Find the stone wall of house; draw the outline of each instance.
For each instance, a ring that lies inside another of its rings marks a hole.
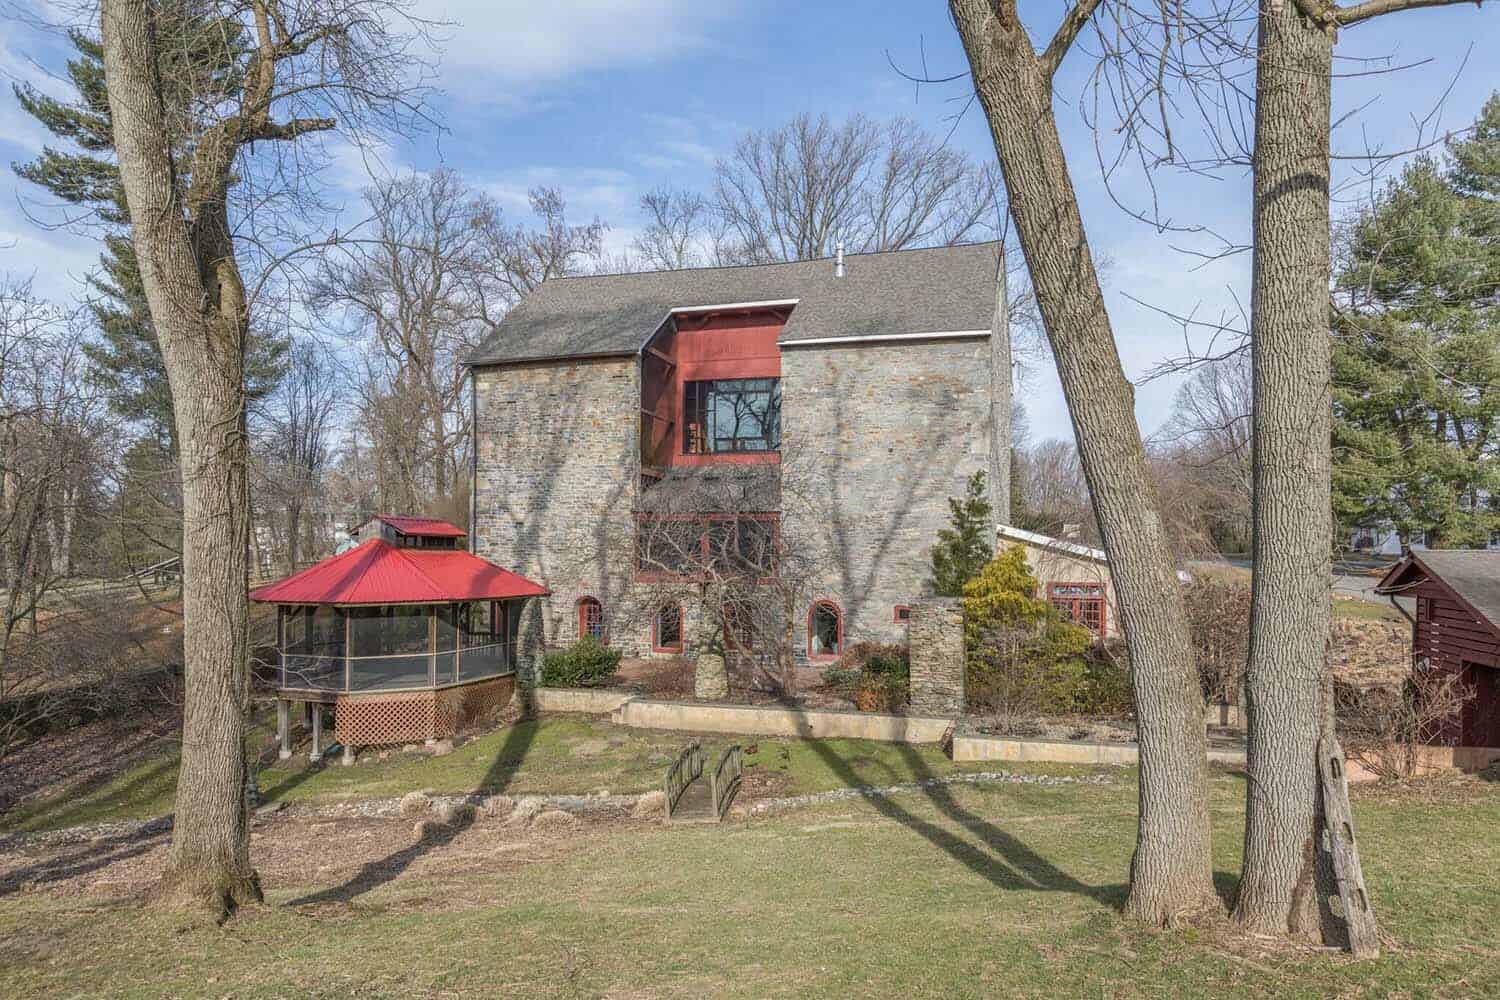
[[[545,633],[551,646],[576,638],[577,600],[588,594],[602,603],[607,627],[624,612],[634,565],[634,500],[638,482],[639,370],[635,358],[532,363],[477,370],[475,376],[478,450],[473,534],[475,553],[546,585],[554,592],[544,603]],[[633,629],[624,624],[610,636],[630,653],[637,652]]]
[[[930,547],[948,519],[948,498],[961,495],[968,475],[987,466],[989,442],[988,344],[982,339],[792,347],[783,352],[782,532],[787,542],[809,555],[808,605],[793,624],[800,652],[806,653],[808,614],[815,599],[831,600],[843,611],[845,641],[906,642],[908,625],[895,612],[929,594]],[[639,368],[634,358],[533,363],[479,370],[475,377],[478,435],[474,544],[477,554],[547,585],[554,593],[543,604],[548,645],[567,644],[577,635],[577,600],[586,595],[601,600],[611,643],[631,655],[650,655],[653,607],[680,589],[689,637],[696,631],[695,588],[635,584],[635,513],[639,480]]]
[[[910,660],[910,704],[913,714],[942,716],[962,714],[965,708],[965,655],[962,611],[958,601],[950,598],[934,598],[913,602],[909,624]]]
[[[968,475],[987,468],[990,433],[988,340],[978,338],[792,347],[782,350],[783,431],[782,530],[789,545],[817,554],[810,596],[835,601],[843,611],[846,641],[906,642],[907,624],[896,619],[895,609],[929,595],[930,548],[949,517],[948,498],[962,495]],[[794,629],[806,652],[806,622]]]

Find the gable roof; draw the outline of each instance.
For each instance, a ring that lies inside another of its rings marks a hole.
[[[1414,567],[1447,587],[1496,630],[1500,632],[1500,550],[1456,550],[1411,551],[1385,574],[1375,588],[1377,593],[1399,596],[1407,586]]]
[[[262,603],[360,605],[438,603],[540,596],[550,593],[545,587],[462,550],[398,548],[380,539],[371,539],[352,549],[322,561],[276,583],[251,591],[250,599]]]
[[[640,351],[673,312],[697,311],[707,306],[794,305],[779,339],[782,344],[833,339],[943,333],[988,333],[995,317],[998,243],[987,243],[845,256],[845,276],[836,277],[832,258],[785,263],[570,277],[548,279],[516,305],[467,360],[471,366],[525,361],[633,355]]]

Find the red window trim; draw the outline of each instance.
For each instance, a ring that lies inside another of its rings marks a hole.
[[[738,606],[726,601],[721,607],[720,611],[723,628],[723,640],[726,650],[735,653],[753,653],[756,647],[755,626],[753,620],[747,626],[740,622]]]
[[[1052,581],[1047,584],[1047,601],[1062,610],[1062,604],[1072,605],[1068,613],[1070,620],[1086,628],[1082,620],[1082,607],[1085,602],[1097,601],[1099,608],[1099,624],[1097,629],[1088,629],[1100,638],[1107,636],[1109,604],[1105,585],[1096,581]],[[1088,588],[1097,592],[1086,595],[1056,595],[1056,589],[1069,587]]]
[[[656,613],[653,617],[651,629],[651,647],[653,652],[670,653],[680,653],[684,652],[685,634],[685,615],[682,604],[676,601],[670,601],[659,606]],[[662,613],[670,606],[676,609],[679,624],[678,633],[679,638],[677,644],[664,646],[659,643],[659,625]]]
[[[604,618],[602,602],[590,595],[583,595],[576,603],[577,625],[577,638],[581,639],[586,635],[592,634],[592,630],[588,627],[587,612],[590,607],[598,608],[599,629],[598,641],[602,644],[607,642],[607,626]]]
[[[641,569],[642,553],[640,548],[642,527],[650,520],[656,518],[666,521],[703,522],[705,527],[698,541],[700,558],[707,562],[709,551],[709,536],[706,526],[712,522],[731,522],[743,519],[772,524],[772,547],[779,549],[780,541],[780,512],[746,512],[738,514],[708,513],[688,513],[657,515],[639,511],[636,515],[637,527],[634,580],[641,583],[698,583],[710,581],[711,577],[709,573],[677,574],[660,570],[645,570]],[[772,578],[757,579],[758,584],[770,583]]]
[[[807,623],[807,653],[809,661],[828,661],[835,660],[843,653],[845,641],[844,612],[839,603],[831,599],[821,598],[812,602],[808,612]],[[836,613],[837,625],[837,639],[834,653],[814,654],[814,621],[818,607],[830,607]]]
[[[911,608],[909,605],[899,604],[894,606],[893,611],[893,622],[903,624],[908,623],[910,619]],[[906,617],[902,617],[902,612],[906,612]]]

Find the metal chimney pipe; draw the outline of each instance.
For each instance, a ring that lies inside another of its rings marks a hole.
[[[839,241],[836,246],[835,269],[835,278],[841,278],[845,276],[844,247],[843,241]]]

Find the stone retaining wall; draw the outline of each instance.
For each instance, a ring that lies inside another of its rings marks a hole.
[[[632,727],[669,730],[824,739],[843,738],[903,743],[937,743],[954,723],[950,718],[914,717],[855,712],[805,710],[793,708],[662,701],[634,699],[623,703],[612,715],[612,722]]]
[[[951,757],[955,761],[994,761],[1134,765],[1138,760],[1138,750],[1134,743],[1118,743],[1021,739],[975,734],[955,735]],[[1211,749],[1207,755],[1211,762],[1227,764],[1245,764],[1245,753],[1241,751]]]

